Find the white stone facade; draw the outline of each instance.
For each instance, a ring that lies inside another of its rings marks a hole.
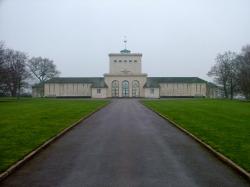
[[[107,88],[92,88],[91,94],[92,93],[91,97],[94,98],[107,98]]]
[[[120,53],[113,53],[109,54],[109,70],[110,68],[109,74],[118,75],[128,74],[133,75],[137,75],[141,74],[141,62],[142,54],[138,53],[131,53],[133,54],[127,53],[124,54]]]
[[[147,88],[143,89],[145,90],[145,98],[160,98],[160,89],[158,88]]]
[[[92,92],[91,91],[91,84],[69,83],[46,83],[44,86],[44,92],[45,97],[66,97],[70,96],[75,97],[87,97],[91,96]]]
[[[147,74],[142,72],[142,54],[138,53],[131,53],[126,49],[121,51],[121,53],[113,53],[109,54],[109,73],[104,74],[104,77],[100,77],[84,78],[86,77],[70,78],[64,77],[58,78],[54,78],[44,83],[44,97],[90,97],[94,98],[131,97],[156,98],[165,97],[216,97],[216,87],[208,87],[207,82],[197,77],[147,77]],[[35,86],[33,89],[34,96],[38,96]]]
[[[163,98],[163,96],[169,97],[174,96],[179,96],[190,97],[194,96],[199,97],[205,97],[206,95],[206,83],[160,83],[160,94]]]
[[[123,82],[127,81],[128,83],[128,96],[126,97],[144,97],[144,95],[145,95],[143,86],[145,85],[146,81],[146,75],[124,75],[116,75],[118,76],[106,74],[104,77],[105,82],[110,89],[107,90],[107,97],[125,97],[125,91],[123,86]],[[112,86],[113,81],[117,81],[118,83],[118,94],[119,95],[115,96],[114,91],[114,87],[113,87]],[[137,90],[133,87],[133,83],[134,81],[138,81],[139,83],[139,87]],[[139,95],[134,92],[138,90]],[[113,88],[113,93],[112,95],[112,92],[112,88]],[[135,93],[134,95],[132,94]]]

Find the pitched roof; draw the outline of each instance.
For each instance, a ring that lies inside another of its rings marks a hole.
[[[46,83],[79,83],[92,84],[92,88],[106,88],[107,86],[104,81],[104,78],[102,77],[57,77],[53,78],[45,82]]]
[[[47,83],[79,83],[92,84],[92,88],[106,88],[108,87],[105,82],[103,77],[56,77],[44,82]],[[206,81],[197,77],[148,77],[144,87],[149,88],[158,88],[160,83],[207,83]]]
[[[206,81],[197,77],[148,77],[147,80],[146,85],[145,83],[144,87],[149,88],[149,87],[158,88],[160,83],[206,83]]]
[[[219,86],[211,82],[209,82],[207,83],[208,87],[213,88],[219,88]]]

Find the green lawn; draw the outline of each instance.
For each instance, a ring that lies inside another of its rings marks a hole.
[[[98,108],[108,103],[108,100],[87,100],[79,99],[75,100],[49,99],[22,99],[18,101],[14,99],[0,99],[0,172],[5,170],[11,165],[20,159],[47,140],[55,135],[81,118],[92,112]]]
[[[221,100],[193,99],[195,100],[150,100],[142,101],[145,105],[162,114],[175,122],[210,145],[214,148],[240,165],[248,171],[250,171],[250,102],[237,101]]]

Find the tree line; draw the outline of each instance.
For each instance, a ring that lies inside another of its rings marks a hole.
[[[0,96],[6,96],[19,97],[23,93],[25,88],[28,88],[31,83],[34,79],[41,85],[46,81],[51,78],[59,75],[59,71],[57,70],[56,66],[53,61],[47,58],[35,57],[29,58],[27,54],[23,52],[8,48],[6,48],[4,42],[0,40]]]
[[[246,99],[250,99],[250,45],[243,46],[240,54],[231,51],[227,51],[221,54],[218,54],[215,60],[216,61],[215,65],[210,68],[212,69],[208,72],[208,76],[210,76],[214,78],[215,83],[217,83],[222,89],[223,97],[233,99],[237,94],[241,94],[244,95]]]

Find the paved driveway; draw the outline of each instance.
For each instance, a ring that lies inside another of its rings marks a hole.
[[[3,186],[40,186],[49,187],[66,186],[70,187],[75,186],[95,186],[99,187],[104,186],[148,186],[152,187],[161,186],[189,186],[193,187],[198,186],[206,187],[223,186],[249,186],[246,181],[234,172],[197,143],[141,104],[137,100],[129,99],[112,100],[112,103],[89,118],[57,141],[26,164],[6,180],[4,181]]]

